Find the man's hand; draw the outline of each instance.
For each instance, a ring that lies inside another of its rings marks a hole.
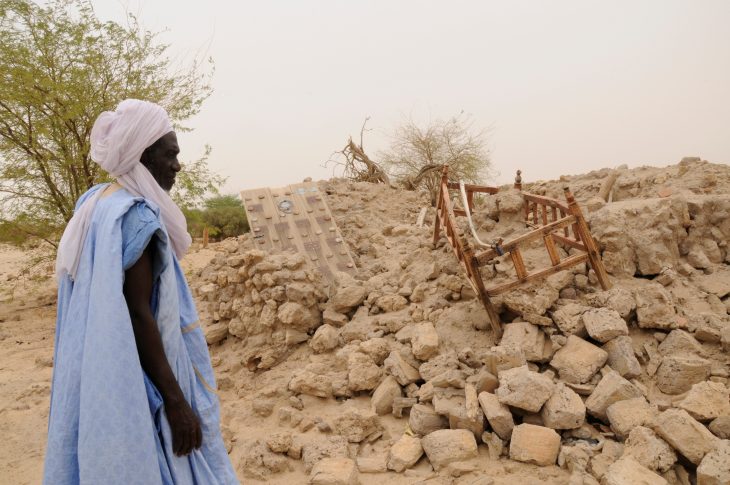
[[[178,403],[170,404],[172,405],[165,404],[165,411],[172,433],[172,448],[174,453],[179,456],[187,455],[202,445],[202,433],[199,419],[187,402],[183,399]]]

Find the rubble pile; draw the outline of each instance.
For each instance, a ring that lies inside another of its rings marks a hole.
[[[412,482],[493,484],[492,477],[520,476],[558,484],[730,484],[730,316],[730,168],[689,159],[672,168],[626,170],[617,178],[614,202],[596,204],[588,217],[614,286],[601,292],[590,269],[583,264],[494,299],[504,325],[504,336],[496,343],[485,313],[444,241],[431,247],[432,211],[423,228],[414,225],[420,208],[428,204],[427,196],[377,185],[336,180],[321,183],[335,218],[358,264],[357,277],[340,273],[333,288],[325,288],[300,255],[261,253],[246,239],[230,241],[194,281],[195,294],[209,306],[206,329],[223,396],[224,430],[235,463],[245,476],[263,481],[305,473],[313,484],[365,483],[371,474],[402,474]],[[496,194],[482,203],[481,229],[488,238],[516,231],[512,196]],[[607,170],[567,180],[583,203],[595,195]],[[486,282],[514,274],[505,256],[484,269]],[[565,181],[532,184],[550,196]],[[524,255],[528,269],[541,261],[537,247]]]

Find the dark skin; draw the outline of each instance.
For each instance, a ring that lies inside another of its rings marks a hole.
[[[158,328],[150,306],[153,288],[153,265],[154,251],[150,243],[136,263],[126,271],[123,291],[129,311],[137,348],[142,368],[161,394],[164,404],[164,408],[172,433],[172,450],[179,456],[186,455],[202,445],[202,433],[199,419],[186,400],[168,363]],[[172,188],[175,178],[181,167],[177,159],[179,149],[175,133],[171,132],[165,135],[144,151],[140,161],[150,172],[161,187],[168,192]]]

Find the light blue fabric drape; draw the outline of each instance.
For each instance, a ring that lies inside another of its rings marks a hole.
[[[200,328],[183,333],[182,329],[197,320],[192,299],[181,269],[170,247],[156,208],[121,189],[100,200],[95,209],[75,282],[66,277],[59,283],[54,369],[44,479],[46,485],[103,484],[238,484],[220,434],[220,417],[217,397],[211,390],[215,384],[205,339]],[[188,456],[178,457],[171,450],[171,434],[160,395],[141,369],[129,314],[123,294],[124,269],[135,261],[153,235],[156,249],[155,292],[152,304],[168,361],[186,398],[202,421],[203,445]],[[132,224],[122,224],[132,208],[139,216]],[[93,187],[79,201],[78,206],[92,193],[106,186]],[[146,221],[153,229],[136,235]]]

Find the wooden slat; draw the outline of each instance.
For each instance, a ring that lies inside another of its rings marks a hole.
[[[565,217],[566,217],[566,211],[564,211],[561,207],[560,212],[560,217],[561,219]],[[569,232],[568,227],[565,227],[563,231],[564,231],[564,236],[567,237],[569,236]]]
[[[558,218],[558,211],[556,207],[552,207],[552,221],[556,221]]]
[[[567,245],[567,246],[575,248],[583,251],[587,250],[585,246],[579,241],[574,240],[574,239],[557,234],[552,234],[553,238],[555,242]]]
[[[552,264],[554,267],[560,263],[560,257],[552,234],[548,234],[544,236],[544,243]]]
[[[548,206],[544,205],[541,205],[542,213],[542,221],[543,225],[547,225],[548,223],[548,213],[547,215]]]
[[[565,212],[569,212],[568,206],[557,200],[552,198],[547,197],[534,194],[523,193],[524,200],[539,204],[557,208]]]
[[[495,187],[470,184],[464,184],[465,190],[468,192],[496,194],[499,192],[499,188]],[[457,182],[447,182],[447,188],[453,190],[460,190],[460,184]]]
[[[569,267],[579,264],[588,260],[588,253],[583,253],[581,254],[575,255],[562,261],[557,265],[528,274],[523,280],[517,280],[501,285],[487,289],[487,292],[490,297],[495,296],[518,287],[527,282],[536,280],[550,275]]]
[[[536,202],[534,205],[533,203],[532,209],[533,223],[536,225],[538,225],[538,205]]]
[[[575,217],[571,215],[548,224],[526,234],[516,238],[501,245],[504,253],[510,252],[519,245],[543,238],[547,234],[575,223]],[[476,255],[477,260],[481,265],[499,255],[495,249],[488,249]]]
[[[514,265],[517,276],[519,280],[524,280],[527,275],[527,273],[523,259],[519,248],[515,248],[514,250],[510,252],[510,256]]]

